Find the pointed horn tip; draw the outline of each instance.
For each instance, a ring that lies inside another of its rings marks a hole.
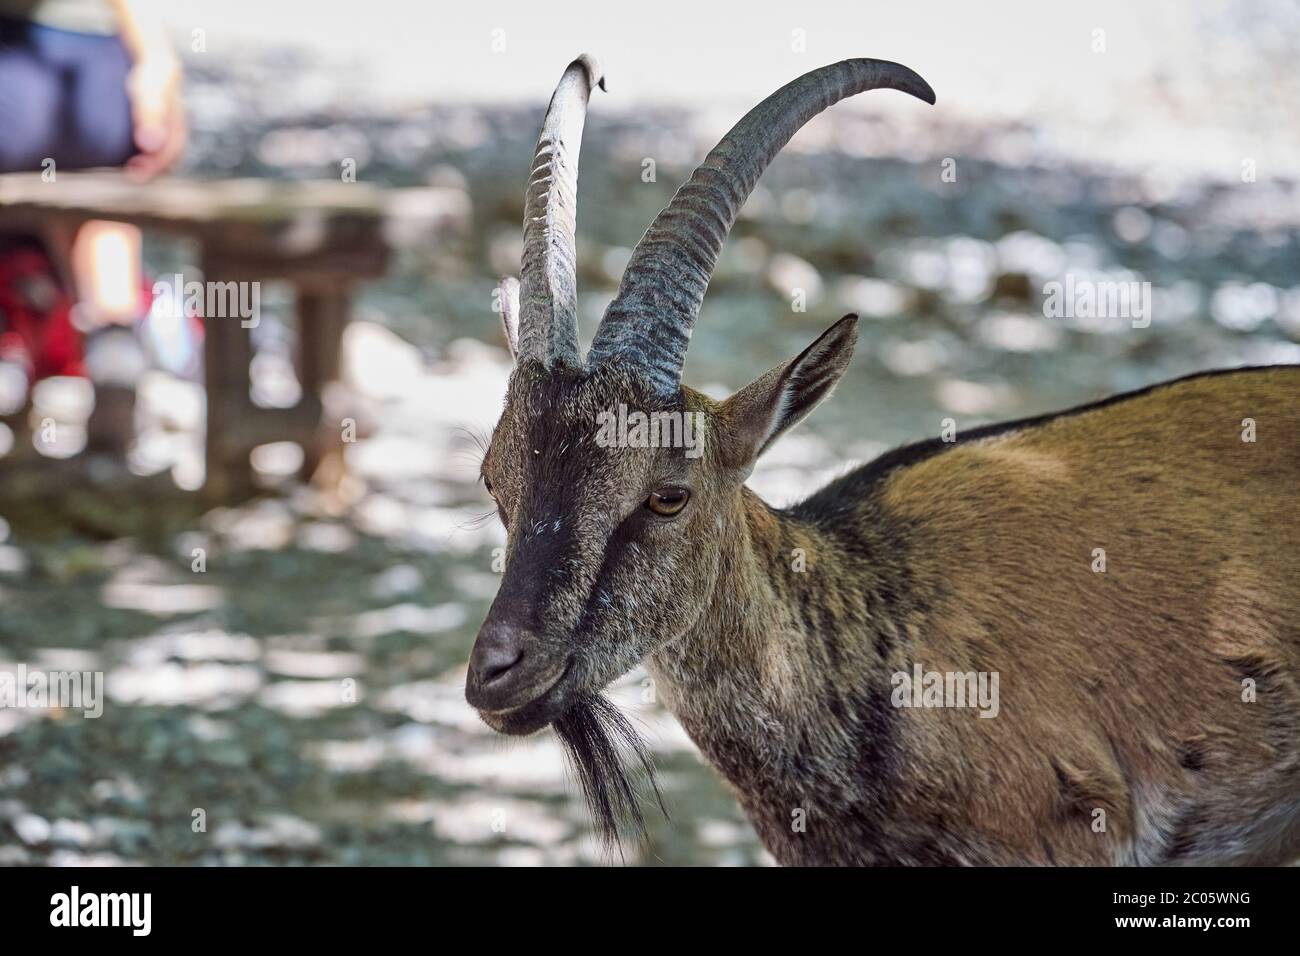
[[[581,65],[586,72],[589,84],[592,89],[598,87],[603,91],[607,91],[605,76],[602,65],[596,57],[584,53],[577,57],[569,66]]]
[[[897,88],[914,96],[931,105],[935,105],[937,98],[935,92],[928,82],[915,71],[903,65],[887,61],[881,61],[884,65],[897,68],[898,80]]]
[[[904,65],[896,62],[869,58],[860,58],[843,62],[858,64],[884,70],[885,82],[880,85],[907,93],[931,105],[936,103],[936,94],[928,82],[915,71]]]

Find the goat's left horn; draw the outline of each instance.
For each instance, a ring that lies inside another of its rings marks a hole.
[[[576,237],[576,195],[579,151],[589,97],[594,86],[605,87],[602,70],[594,59],[584,54],[567,66],[550,101],[534,156],[534,162],[525,194],[524,237],[521,267],[518,359],[533,358],[547,364],[580,365],[577,331]]]
[[[616,360],[637,364],[656,390],[669,395],[676,392],[690,334],[722,246],[742,206],[770,161],[805,123],[841,99],[870,89],[894,88],[933,104],[936,95],[924,79],[907,67],[893,62],[854,58],[811,71],[773,93],[742,118],[715,147],[651,225],[635,249],[624,272],[616,297],[607,309],[587,357],[590,366]]]

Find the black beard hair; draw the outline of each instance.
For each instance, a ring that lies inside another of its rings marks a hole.
[[[625,715],[602,694],[585,694],[553,724],[565,751],[568,761],[580,784],[602,846],[608,852],[621,852],[625,833],[634,842],[642,842],[648,837],[639,795],[629,772],[632,765],[638,764],[661,811],[668,817],[656,780],[652,755],[645,743]]]

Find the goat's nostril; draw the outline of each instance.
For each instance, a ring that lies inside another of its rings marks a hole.
[[[522,649],[515,649],[512,653],[496,655],[489,660],[484,662],[481,668],[477,671],[481,682],[485,684],[490,683],[510,671],[519,661],[523,655]]]
[[[471,655],[470,666],[474,673],[480,686],[485,686],[504,676],[522,660],[524,653],[522,642],[512,632],[506,631],[484,636],[477,641]]]

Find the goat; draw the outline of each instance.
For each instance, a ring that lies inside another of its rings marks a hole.
[[[587,56],[567,67],[547,112],[526,194],[521,280],[502,283],[503,326],[516,363],[481,472],[507,532],[505,575],[471,651],[465,697],[492,729],[524,735],[553,724],[572,756],[603,834],[642,823],[620,745],[648,759],[626,720],[599,692],[643,662],[664,702],[733,791],[769,852],[782,864],[1277,864],[1300,856],[1300,540],[1293,500],[1300,483],[1300,366],[1210,371],[1077,408],[923,441],[886,453],[783,511],[770,507],[744,485],[758,457],[830,393],[851,360],[857,317],[845,316],[797,356],[720,402],[680,384],[687,343],[722,244],[764,167],[805,122],[845,96],[887,87],[935,102],[923,78],[897,63],[855,58],[809,72],[762,101],[722,139],[639,240],[584,361],[578,349],[574,236],[578,147],[590,93],[604,78]],[[617,407],[701,422],[703,450],[598,441],[597,425]],[[982,707],[960,706],[963,689]],[[1247,417],[1257,440],[1242,440]]]

